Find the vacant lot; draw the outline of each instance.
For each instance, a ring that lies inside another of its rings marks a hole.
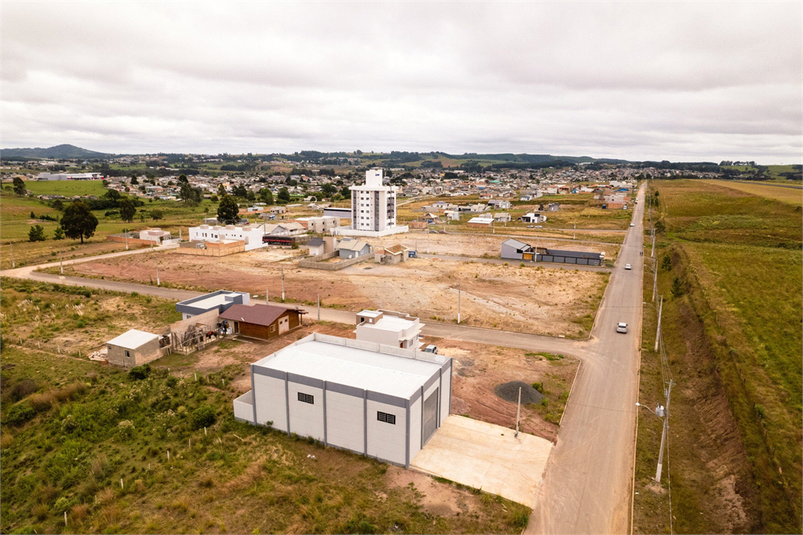
[[[377,265],[369,261],[335,272],[297,268],[294,261],[276,262],[272,252],[268,250],[235,255],[219,259],[164,253],[120,257],[81,264],[65,269],[65,273],[126,280],[155,284],[157,261],[161,283],[207,290],[227,289],[245,291],[264,296],[267,286],[273,300],[281,297],[283,270],[285,295],[290,302],[315,303],[319,295],[324,306],[334,306],[354,310],[379,307],[407,312],[427,320],[456,321],[460,298],[462,322],[472,325],[510,330],[577,337],[587,336],[608,278],[607,273],[499,265],[495,264],[416,259],[394,266]]]
[[[86,289],[3,280],[2,440],[0,454],[3,533],[194,532],[368,533],[372,532],[421,533],[519,533],[528,520],[529,508],[309,441],[233,421],[231,402],[243,389],[247,363],[279,348],[281,343],[220,342],[190,356],[173,355],[154,364],[144,379],[108,366],[34,347],[40,335],[48,345],[68,342],[79,335],[93,346],[133,325],[150,330],[173,319],[172,302],[140,297],[89,293]],[[334,334],[352,330],[351,326],[321,325],[315,329]],[[22,347],[6,333],[21,331],[32,324]],[[284,337],[284,344],[306,333],[307,328]]]
[[[677,384],[672,391],[669,448],[674,529],[678,532],[799,532],[801,528],[801,398],[803,337],[801,330],[803,256],[801,256],[801,205],[777,201],[718,183],[706,181],[660,181],[653,186],[659,193],[658,220],[667,230],[658,237],[659,293],[664,295],[663,331],[670,370]],[[669,506],[666,482],[661,490],[652,481],[661,433],[659,420],[643,414],[639,421],[639,442],[636,475],[635,525],[638,532],[663,532],[669,529]],[[645,341],[640,398],[651,403],[663,399],[663,380],[668,379],[651,350],[656,325],[653,311],[645,310]]]

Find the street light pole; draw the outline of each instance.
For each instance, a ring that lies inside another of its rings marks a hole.
[[[668,428],[668,421],[669,405],[672,387],[675,383],[670,380],[668,385],[668,389],[666,395],[666,405],[664,411],[663,423],[664,423],[661,443],[658,462],[655,479],[659,484],[661,479],[663,459],[664,450]]]

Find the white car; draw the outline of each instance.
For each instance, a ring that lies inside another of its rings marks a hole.
[[[617,333],[622,333],[626,334],[627,332],[627,323],[621,322],[620,321],[617,325],[616,330]]]
[[[624,268],[626,270],[631,270],[632,268],[631,264],[627,263]]]
[[[630,223],[630,227],[634,227],[635,226],[634,223]]]
[[[433,345],[430,344],[425,347],[424,352],[430,352],[428,353],[438,354],[438,350],[437,346]]]

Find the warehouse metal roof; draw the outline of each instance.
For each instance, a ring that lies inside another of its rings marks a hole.
[[[341,338],[315,333],[255,363],[254,366],[276,370],[407,399],[411,397],[451,359],[447,357],[425,353],[410,349],[402,349],[373,343]]]

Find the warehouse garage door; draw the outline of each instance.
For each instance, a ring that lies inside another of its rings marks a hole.
[[[284,317],[279,319],[279,334],[281,334],[288,331],[289,329],[289,318],[290,317],[286,316]]]
[[[437,416],[438,394],[438,389],[436,388],[433,392],[424,402],[423,411],[424,411],[423,420],[423,443],[425,444],[435,431],[437,428]]]

